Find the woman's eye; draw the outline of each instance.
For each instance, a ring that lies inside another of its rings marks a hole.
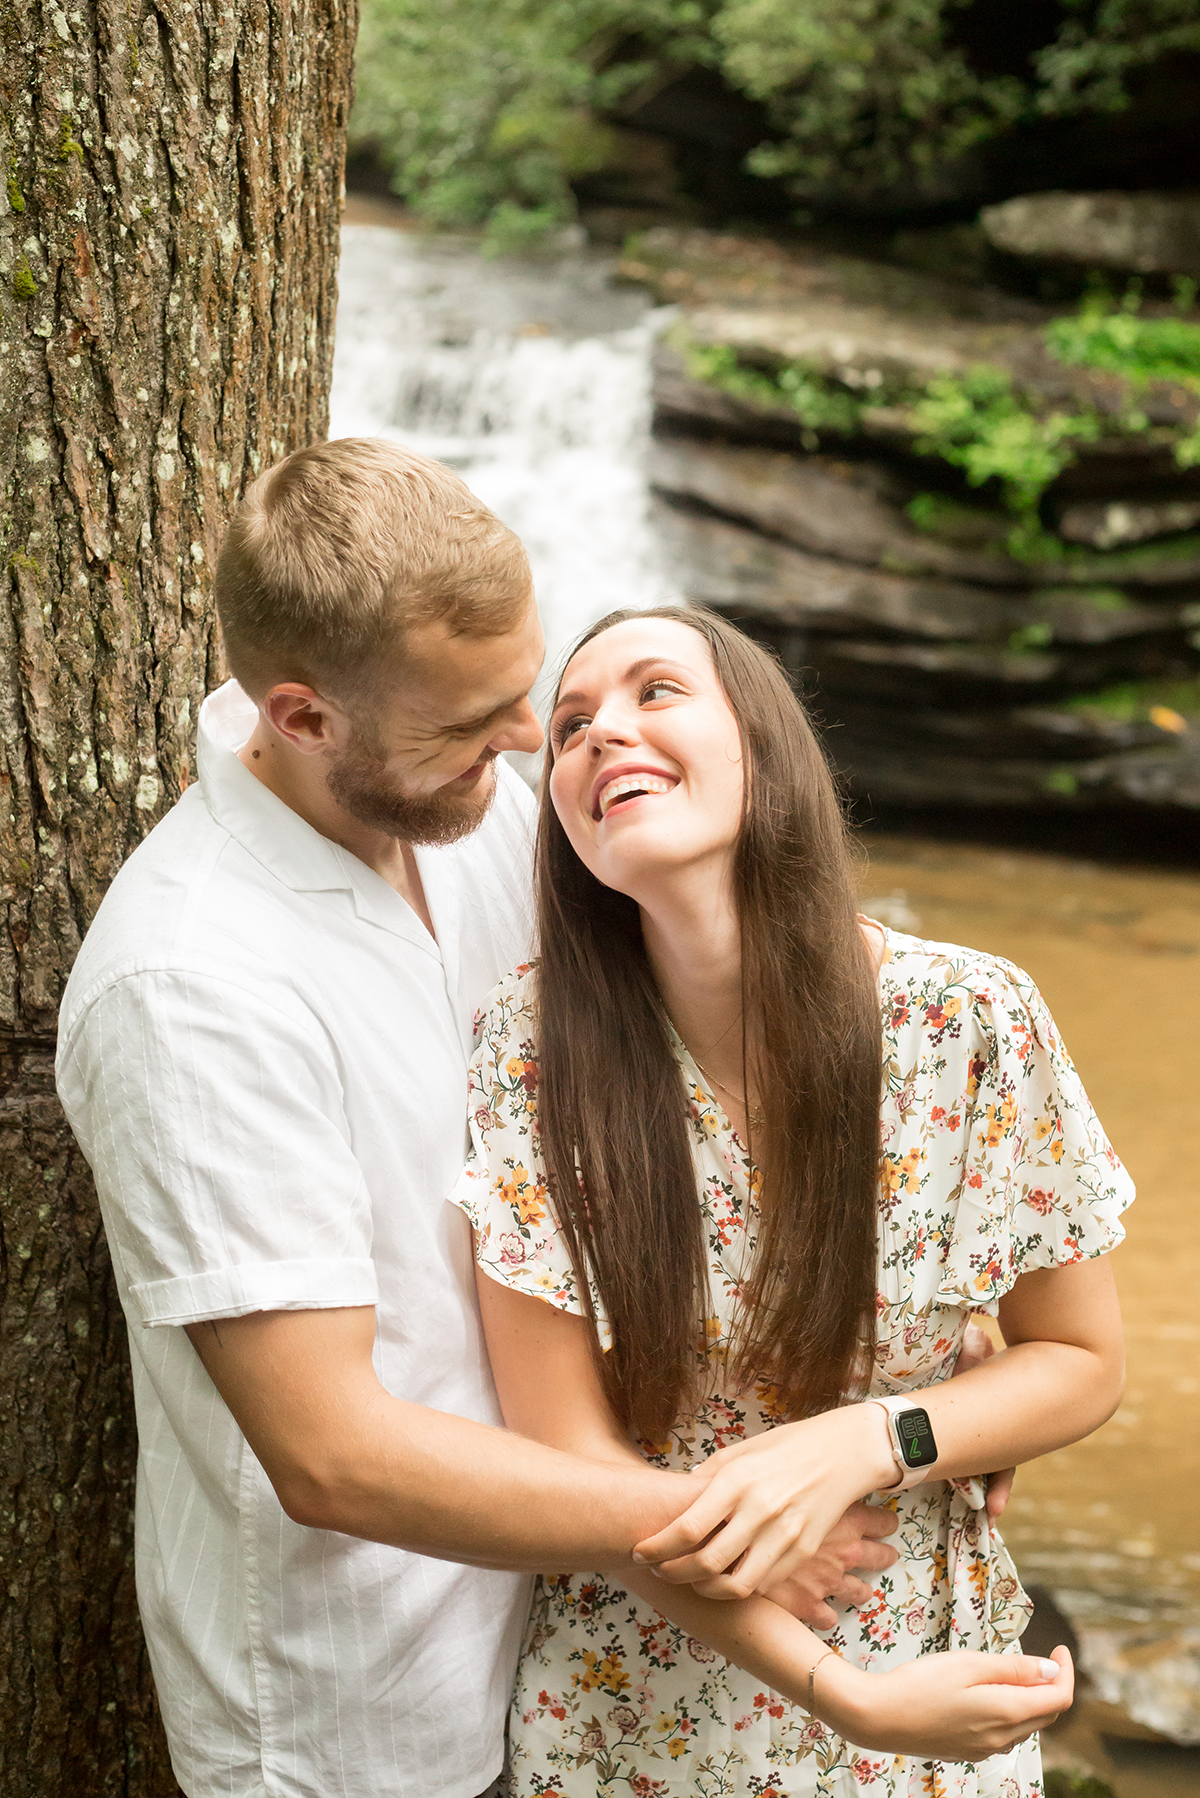
[[[665,680],[649,682],[642,690],[641,700],[644,704],[647,699],[665,695],[669,696],[678,694],[679,690],[675,685]]]
[[[561,749],[570,736],[579,730],[586,727],[588,720],[580,716],[573,716],[565,719],[556,726],[554,733],[555,747]]]

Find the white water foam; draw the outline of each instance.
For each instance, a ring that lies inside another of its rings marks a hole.
[[[661,321],[640,293],[610,286],[611,260],[583,250],[537,262],[486,261],[469,244],[369,226],[347,226],[343,232],[330,435],[388,436],[452,464],[484,502],[518,533],[529,552],[548,647],[541,697],[567,646],[587,624],[617,606],[642,607],[677,600],[649,521],[644,462],[649,440],[651,347]]]

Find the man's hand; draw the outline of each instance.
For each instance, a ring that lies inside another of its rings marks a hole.
[[[964,1337],[956,1363],[954,1373],[958,1375],[982,1365],[997,1351],[991,1338],[980,1325],[969,1321],[966,1326]],[[1015,1466],[984,1476],[987,1490],[986,1505],[987,1514],[992,1521],[998,1520],[1002,1515],[1010,1498],[1015,1478]]]
[[[811,1627],[827,1631],[838,1622],[833,1605],[858,1607],[867,1602],[871,1588],[851,1570],[877,1572],[892,1566],[898,1558],[896,1549],[884,1540],[897,1528],[897,1519],[891,1510],[859,1501],[851,1505],[814,1555],[800,1565],[788,1578],[764,1589],[763,1594]]]

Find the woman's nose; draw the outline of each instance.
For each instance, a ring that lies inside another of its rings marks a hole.
[[[615,744],[626,745],[635,742],[638,737],[636,718],[626,707],[615,704],[601,707],[593,717],[589,725],[587,735],[589,750],[599,754],[604,748]]]

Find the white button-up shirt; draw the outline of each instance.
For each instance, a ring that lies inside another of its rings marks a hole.
[[[140,1606],[178,1780],[193,1798],[475,1798],[500,1771],[503,1725],[529,1592],[522,1577],[454,1565],[291,1522],[181,1326],[266,1309],[376,1306],[375,1372],[391,1394],[486,1423],[501,1423],[475,1301],[469,1225],[446,1200],[463,1164],[472,1013],[502,972],[528,954],[532,800],[517,776],[499,764],[497,799],[481,829],[457,845],[416,852],[437,941],[384,879],[312,828],[257,781],[234,754],[253,729],[255,709],[232,681],[207,700],[200,717],[199,780],[126,863],[101,907],[69,979],[60,1024],[59,1092],[94,1174],[130,1337],[138,1422],[137,1571]]]

